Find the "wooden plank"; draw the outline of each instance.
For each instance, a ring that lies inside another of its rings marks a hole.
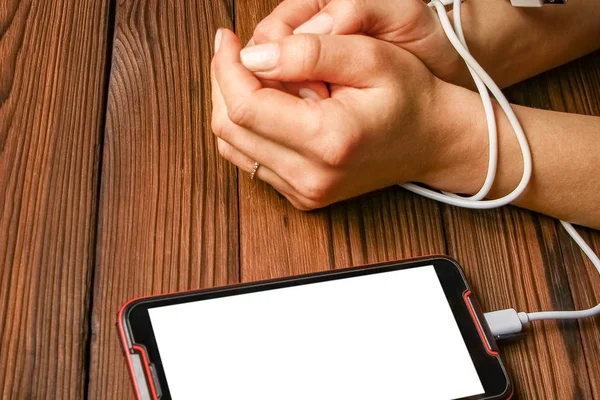
[[[551,108],[558,111],[569,112],[600,116],[600,50],[593,54],[548,74],[547,85]],[[559,240],[575,307],[582,310],[600,303],[600,279],[597,271],[562,227],[559,227]],[[597,365],[600,358],[600,325],[597,318],[579,321],[579,327],[593,398],[600,399],[600,370]],[[586,241],[590,244],[597,254],[600,254],[600,232],[594,230],[578,228]]]
[[[108,0],[67,2],[58,0],[38,1],[3,0],[0,12],[0,398],[80,398],[84,397],[87,363],[88,314],[97,204],[98,169],[105,93],[105,70],[108,23]]]
[[[435,202],[414,195],[399,188],[390,188],[378,193],[371,194],[330,207],[329,213],[332,236],[330,250],[335,268],[411,258],[426,255],[446,254],[446,247],[439,205]]]
[[[299,212],[265,183],[258,181],[251,181],[245,173],[239,180],[240,206],[241,269],[243,281],[250,281],[383,261],[395,260],[424,255],[445,253],[445,248],[439,206],[435,203],[412,195],[398,188],[392,188],[309,213]],[[236,3],[236,29],[243,42],[249,41],[255,26],[281,1],[275,0],[249,0]]]
[[[575,308],[582,309],[592,307],[600,302],[600,281],[597,271],[564,230],[559,230],[559,239],[573,297]],[[597,318],[582,320],[578,322],[588,374],[590,381],[591,389],[594,399],[600,399],[600,372],[598,368],[598,360],[600,360],[600,325]],[[581,234],[597,254],[600,254],[600,232],[587,229]]]
[[[89,398],[132,398],[133,393],[115,328],[116,314],[122,304],[133,297],[232,283],[239,281],[238,243],[237,180],[235,170],[219,158],[210,126],[211,103],[209,70],[214,34],[219,26],[232,26],[232,4],[230,0],[127,1],[117,3],[113,53],[109,89],[100,202],[98,250],[93,301]]]
[[[447,229],[449,253],[462,261],[472,282],[480,296],[484,309],[514,308],[525,311],[550,310],[589,306],[599,298],[600,286],[596,271],[588,265],[585,273],[580,254],[572,246],[570,240],[554,220],[529,212],[512,208],[483,212],[462,210],[444,206],[444,213]],[[600,381],[600,372],[596,367],[599,351],[600,333],[596,322],[586,321],[579,325],[575,322],[550,322],[534,324],[525,341],[503,349],[503,353],[518,390],[523,397],[544,399],[597,398]],[[580,112],[598,115],[598,79],[596,55],[550,72],[508,90],[512,101],[524,105],[561,111]]]

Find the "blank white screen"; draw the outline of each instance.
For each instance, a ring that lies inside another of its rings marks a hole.
[[[265,399],[451,399],[480,394],[484,391],[433,266],[429,266],[293,287],[149,309],[149,313],[171,395],[175,399]]]

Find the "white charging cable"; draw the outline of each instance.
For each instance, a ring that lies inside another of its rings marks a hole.
[[[487,175],[483,186],[477,194],[471,197],[463,197],[456,194],[435,191],[415,184],[402,185],[405,189],[428,198],[454,206],[475,209],[488,209],[508,205],[522,195],[530,181],[532,173],[532,158],[527,139],[521,125],[510,104],[500,89],[486,72],[471,55],[467,47],[461,23],[461,0],[433,0],[428,5],[437,11],[443,29],[453,46],[466,63],[481,96],[488,127],[489,145],[489,158]],[[492,101],[489,92],[494,96],[513,128],[521,150],[523,159],[523,174],[518,186],[506,196],[492,200],[483,200],[488,194],[493,184],[496,174],[498,155],[497,125]],[[596,306],[582,311],[557,311],[526,313],[516,312],[513,308],[484,314],[494,336],[512,335],[519,332],[532,321],[550,319],[576,319],[594,316],[600,314],[600,303]],[[600,259],[578,233],[572,225],[564,221],[560,221],[568,233],[588,257],[600,274]],[[543,5],[543,0],[511,0],[512,5],[538,7]],[[453,3],[453,27],[444,7]]]

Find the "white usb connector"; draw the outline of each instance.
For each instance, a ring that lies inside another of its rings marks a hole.
[[[562,4],[566,3],[566,0],[510,0],[512,5],[516,7],[541,7],[545,4]]]
[[[492,334],[494,337],[511,336],[520,333],[529,323],[529,319],[526,313],[517,311],[513,309],[507,309],[485,313],[484,316]]]

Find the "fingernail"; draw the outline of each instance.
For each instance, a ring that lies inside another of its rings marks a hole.
[[[242,50],[240,54],[243,65],[251,71],[264,71],[272,69],[276,66],[280,55],[279,45],[276,43],[268,43],[264,44],[256,45]]]
[[[303,99],[310,99],[316,101],[322,100],[323,99],[319,94],[312,90],[307,88],[302,88],[300,89],[299,90],[299,96]]]
[[[292,32],[295,34],[328,34],[332,31],[334,22],[333,17],[326,13],[321,13],[303,24],[297,28]]]
[[[221,43],[222,37],[222,30],[219,28],[216,33],[215,38],[214,48],[214,52],[217,53],[219,49]]]

